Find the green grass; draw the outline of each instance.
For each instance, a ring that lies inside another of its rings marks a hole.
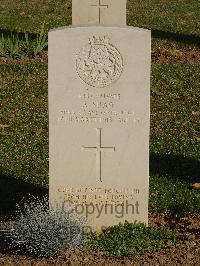
[[[200,213],[200,192],[191,189],[190,185],[186,182],[181,181],[176,179],[170,180],[170,177],[162,176],[156,175],[158,176],[151,176],[150,181],[150,211],[153,213],[164,213],[168,216],[172,217],[177,218],[183,217],[193,213]]]
[[[176,236],[175,233],[167,229],[163,230],[159,230],[151,227],[147,227],[141,223],[126,223],[123,225],[119,225],[110,227],[102,233],[100,235],[96,234],[91,234],[88,242],[88,246],[93,249],[103,251],[107,256],[118,257],[138,255],[143,253],[147,251],[149,252],[153,252],[162,248],[166,245],[175,244],[180,243],[181,238]]]
[[[153,46],[175,46],[183,44],[184,45],[200,45],[200,21],[197,19],[200,15],[200,2],[196,0],[161,0],[163,1],[157,0],[141,0],[137,1],[133,0],[128,0],[127,13],[127,24],[132,26],[148,28],[153,30],[153,42]],[[71,0],[48,0],[44,1],[34,0],[14,0],[1,0],[0,7],[0,28],[6,32],[13,31],[22,32],[37,33],[43,23],[45,23],[46,30],[71,24]]]
[[[200,75],[200,65],[166,64],[168,65],[154,65],[152,69],[152,85],[151,106],[151,121],[150,158],[150,172],[151,176],[150,185],[150,211],[155,212],[161,212],[169,210],[180,215],[191,212],[200,212],[200,193],[191,189],[191,183],[200,181],[200,143],[199,139],[200,135],[200,115],[198,112],[200,109],[200,97],[199,93]]]
[[[43,1],[37,0],[23,0],[25,1],[18,0],[12,1],[14,0],[1,0],[0,6],[1,10],[0,15],[1,19],[0,24],[0,28],[11,31],[23,32],[38,33],[38,31],[41,27],[42,24],[45,24],[47,30],[48,29],[58,27],[71,24],[71,1],[65,0],[47,0]]]
[[[200,82],[200,65],[178,64],[168,64],[166,65],[153,65],[152,82],[153,90],[159,91],[162,95],[156,95],[156,93],[152,92],[151,101],[151,118],[152,122],[151,127],[151,146],[150,148],[153,153],[166,154],[170,155],[172,154],[177,156],[181,155],[188,158],[197,159],[200,155],[199,153],[200,149],[200,143],[198,138],[200,135],[200,129],[199,116],[198,112],[200,108],[199,81]]]
[[[39,195],[46,192],[45,189],[40,189],[46,187],[48,183],[48,122],[47,99],[47,66],[43,65],[27,64],[11,65],[0,65],[1,72],[0,79],[1,88],[0,97],[1,109],[0,128],[0,205],[0,212],[12,213],[15,208],[15,205],[30,193],[35,195]]]
[[[152,30],[153,37],[159,37],[159,39],[153,39],[153,46],[171,45],[169,46],[183,45],[200,45],[200,21],[197,19],[200,15],[200,2],[195,0],[153,0],[150,1],[146,0],[141,0],[137,1],[133,0],[128,0],[128,19],[127,24],[133,26],[147,28]]]
[[[200,22],[197,18],[200,13],[199,9],[200,5],[199,1],[193,0],[161,0],[153,0],[149,1],[145,0],[137,0],[139,1],[132,0],[128,0],[128,24],[136,26],[137,24],[141,27],[149,28],[163,31],[168,32],[172,32],[181,34],[192,35],[200,36]]]
[[[199,99],[200,69],[199,65],[165,64],[167,65],[153,65],[152,70],[151,124],[150,159],[150,211],[153,212],[180,212],[180,214],[186,214],[192,212],[200,212],[200,192],[191,189],[191,183],[199,181],[200,165],[199,161],[200,151],[200,130]],[[1,153],[0,160],[0,170],[2,174],[1,183],[1,199],[8,203],[3,196],[5,196],[5,187],[8,194],[13,189],[13,185],[6,184],[6,180],[12,179],[12,183],[20,181],[38,186],[48,187],[48,117],[47,94],[47,64],[23,64],[8,64],[0,65],[1,81],[2,87],[0,95],[1,109],[0,149]],[[12,193],[20,193],[20,188],[18,185],[18,190]]]
[[[25,64],[17,65],[1,65],[1,83],[3,87],[1,90],[1,110],[2,114],[0,124],[9,126],[9,127],[1,129],[1,162],[0,164],[2,172],[14,177],[19,177],[26,181],[43,186],[48,184],[48,121],[47,98],[47,65]]]

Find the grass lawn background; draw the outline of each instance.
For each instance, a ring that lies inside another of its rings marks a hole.
[[[179,46],[183,45],[198,46],[200,45],[200,21],[198,18],[200,15],[200,2],[196,0],[150,0],[127,0],[127,24],[131,26],[142,27],[147,28],[152,30],[153,40],[153,45],[157,46],[168,45],[173,46],[178,43]],[[45,23],[46,30],[71,24],[71,1],[65,0],[14,0],[1,0],[0,7],[0,30],[7,34],[11,31],[22,32],[37,33],[41,27],[41,24]]]
[[[200,77],[200,69],[199,64],[168,64],[156,64],[152,65],[151,122],[150,159],[150,212],[157,212],[169,211],[182,214],[200,211],[200,192],[191,189],[191,184],[200,180],[200,95],[199,91]],[[0,133],[0,209],[6,212],[12,211],[16,203],[29,193],[40,193],[48,187],[48,130],[47,81],[47,64],[43,64],[19,62],[13,65],[11,61],[0,65],[0,102],[1,106]],[[128,4],[128,24],[134,26],[145,27],[153,30],[153,47],[166,46],[198,46],[200,37],[200,23],[197,19],[199,12],[200,2],[195,0],[163,1],[153,0],[136,1],[130,0]],[[43,22],[47,29],[63,26],[71,23],[71,2],[62,0],[54,1],[42,0],[20,1],[2,0],[0,4],[0,29],[5,35],[13,31],[24,33],[37,33]]]

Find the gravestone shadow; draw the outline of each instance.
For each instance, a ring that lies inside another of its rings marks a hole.
[[[196,35],[192,35],[175,32],[171,32],[155,29],[150,29],[152,33],[152,37],[154,38],[170,40],[173,41],[186,44],[197,45],[199,48],[200,46],[200,37]],[[0,30],[0,36],[2,35],[5,37],[14,36],[18,37],[19,40],[25,40],[25,33],[23,32],[19,32],[15,30],[1,29]],[[32,33],[28,32],[28,35],[31,40],[35,39],[37,38],[37,34]]]
[[[16,218],[16,206],[17,204],[21,205],[29,199],[33,197],[42,197],[48,194],[48,190],[24,181],[17,178],[0,173],[0,252],[4,254],[15,254],[15,250],[12,249],[10,243],[11,240],[8,237],[9,233],[9,229],[13,226],[12,225]]]
[[[47,194],[48,190],[19,179],[11,176],[8,176],[2,173],[0,173],[0,219],[3,220],[8,219],[8,218],[13,216],[16,209],[16,204],[20,204],[20,202],[24,201],[28,197],[32,196],[37,197],[41,197]]]
[[[26,34],[23,32],[19,32],[15,30],[0,29],[0,36],[4,36],[6,38],[11,36],[16,37],[20,40],[22,40],[22,41],[26,39],[25,36]],[[29,38],[32,40],[37,38],[37,34],[27,32]]]
[[[193,44],[198,46],[199,48],[200,46],[200,37],[196,35],[192,35],[179,33],[175,32],[169,32],[155,29],[151,29],[152,33],[152,37],[155,38],[164,39],[178,42],[186,44]]]
[[[175,155],[159,154],[151,153],[150,156],[150,176],[153,175],[168,176],[169,178],[176,179],[174,178],[181,180],[185,182],[192,183],[199,182],[200,176],[199,177],[200,169],[200,161],[194,159],[186,158],[183,156],[179,155]]]

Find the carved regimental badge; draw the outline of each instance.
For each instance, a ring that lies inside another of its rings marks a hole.
[[[119,78],[123,70],[123,62],[122,57],[120,53],[113,45],[109,43],[109,39],[106,37],[101,38],[93,37],[86,46],[84,46],[78,54],[76,60],[76,69],[79,76],[84,82],[91,86],[100,88],[108,86]]]

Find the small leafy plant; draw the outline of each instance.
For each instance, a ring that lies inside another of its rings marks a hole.
[[[0,56],[5,56],[7,51],[7,40],[5,39],[3,34],[2,33],[0,44]]]
[[[7,47],[8,55],[12,58],[13,58],[19,55],[20,49],[20,42],[18,36],[16,35],[11,34],[10,38],[8,38],[7,43]]]
[[[169,230],[159,230],[155,228],[150,227],[146,227],[143,223],[130,223],[126,222],[124,225],[120,224],[120,225],[110,227],[106,229],[103,233],[99,235],[95,233],[91,233],[88,243],[89,247],[103,251],[106,255],[114,257],[130,256],[142,253],[146,251],[150,251],[151,252],[163,248],[167,244],[174,244],[179,243],[181,239],[175,235],[175,233]]]
[[[84,221],[77,218],[66,212],[65,210],[59,209],[48,208],[46,201],[37,199],[35,202],[25,203],[23,213],[19,207],[18,210],[18,220],[8,236],[11,243],[10,245],[12,249],[23,250],[25,249],[27,252],[37,257],[54,257],[60,255],[65,251],[73,250],[81,246],[85,242],[84,227]]]
[[[29,36],[27,32],[25,35],[23,39],[19,39],[19,38],[18,34],[11,34],[10,36],[6,37],[2,34],[1,38],[0,39],[0,55],[1,57],[14,58],[24,58],[32,56],[36,56],[46,49],[48,45],[48,39],[44,29],[44,24],[43,24],[40,30],[40,31],[34,39]]]
[[[48,45],[47,36],[44,31],[44,24],[41,29],[39,34],[38,34],[36,39],[34,43],[33,41],[33,51],[35,56],[44,50]]]

